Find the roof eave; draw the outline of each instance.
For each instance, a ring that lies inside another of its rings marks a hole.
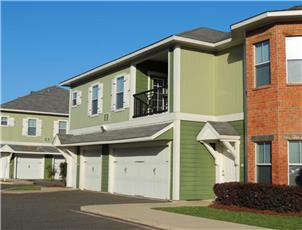
[[[0,111],[7,112],[25,113],[36,114],[50,115],[63,116],[68,117],[70,115],[67,113],[60,113],[50,112],[40,111],[26,110],[14,109],[4,108],[0,108]]]

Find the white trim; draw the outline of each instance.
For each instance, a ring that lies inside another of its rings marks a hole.
[[[129,120],[133,120],[134,110],[134,98],[133,96],[136,92],[136,67],[135,65],[131,65],[130,68],[130,78],[129,76],[130,84],[130,93],[129,98],[130,96],[129,115]]]
[[[176,120],[175,122],[174,120],[173,139],[173,163],[172,161],[173,179],[172,198],[172,200],[179,200],[180,198],[180,128],[181,130],[180,124],[180,120]]]
[[[0,125],[2,127],[9,127],[10,126],[9,123],[9,119],[10,117],[6,115],[1,115],[0,118],[1,118]],[[7,120],[7,124],[6,125],[2,125],[2,118],[6,118]]]
[[[272,176],[272,141],[258,141],[260,142],[255,142],[254,145],[255,166],[254,170],[255,174],[255,178],[254,182],[257,183],[258,183],[258,172],[257,174],[258,170],[257,169],[258,165],[263,166],[271,166],[271,178]],[[257,145],[258,143],[262,143],[263,142],[270,142],[271,146],[271,154],[270,159],[271,157],[271,163],[258,163],[257,149]]]
[[[26,110],[10,109],[5,108],[1,108],[0,111],[7,112],[18,112],[23,113],[38,114],[54,115],[63,116],[67,116],[68,118],[69,114],[61,113],[45,112],[38,111]]]
[[[280,17],[297,16],[301,16],[302,14],[302,10],[292,10],[288,11],[284,11],[266,12],[264,13],[253,17],[238,23],[231,25],[231,30],[234,30],[244,26],[246,26],[255,22],[262,20],[266,18],[276,17]]]
[[[8,144],[17,145],[33,146],[53,146],[53,145],[49,143],[45,143],[31,142],[25,142],[9,141],[2,141],[1,139],[0,144],[5,144],[10,145]]]
[[[288,176],[288,183],[286,184],[290,185],[290,174],[289,172],[290,166],[301,166],[302,168],[302,163],[290,163],[289,158],[290,158],[289,153],[289,142],[292,140],[288,140],[287,143],[287,158],[288,168],[287,172]],[[291,141],[296,141],[301,142],[301,146],[302,144],[302,140],[293,140]]]
[[[289,82],[288,79],[289,81],[288,76],[288,61],[291,60],[302,60],[302,58],[294,58],[296,59],[290,58],[288,56],[288,38],[291,37],[301,37],[302,39],[302,36],[297,35],[295,36],[286,36],[285,39],[285,50],[286,66],[286,83],[291,85],[300,84],[302,83],[302,81],[300,82]]]
[[[181,51],[180,47],[176,47],[173,52],[173,108],[174,112],[180,112],[180,101],[181,97],[180,92],[181,86],[180,88],[181,80],[181,68]]]

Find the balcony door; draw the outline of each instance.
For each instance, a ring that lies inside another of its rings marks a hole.
[[[149,88],[154,90],[154,93],[152,101],[153,109],[156,111],[154,112],[159,112],[165,110],[167,99],[165,95],[167,94],[167,75],[166,77],[163,73],[159,76],[155,75],[151,75],[150,77],[151,83],[151,87]]]

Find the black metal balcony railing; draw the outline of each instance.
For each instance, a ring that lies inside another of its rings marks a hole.
[[[168,98],[167,87],[160,87],[150,90],[139,93],[133,95],[134,99],[134,116],[132,117],[139,117],[144,116],[161,113],[166,112],[168,109]]]

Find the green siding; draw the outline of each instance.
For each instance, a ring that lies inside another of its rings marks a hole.
[[[180,133],[181,137],[180,148],[180,199],[184,200],[197,199],[209,199],[214,197],[213,193],[212,188],[215,183],[215,169],[214,160],[212,156],[202,144],[195,139],[205,123],[197,122],[185,121],[181,121],[181,128]]]
[[[10,166],[9,171],[9,178],[13,179],[14,177],[14,168],[15,160],[14,162],[15,157],[15,153],[14,155],[13,153],[10,161],[10,164],[9,168]]]
[[[76,174],[77,172],[76,177],[76,188],[79,188],[80,176],[80,147],[78,147],[76,148],[77,158],[77,170]]]
[[[142,70],[137,69],[136,76],[136,93],[143,92],[143,91],[147,91],[148,89],[148,76],[141,71]]]
[[[235,121],[229,122],[235,129],[240,135],[240,181],[243,182],[244,182],[244,176],[245,172],[244,167],[241,167],[244,165],[244,161],[245,145],[244,125],[244,121],[242,120],[240,121]]]
[[[171,128],[156,138],[154,139],[157,140],[172,140],[173,138],[173,128]]]
[[[15,120],[14,126],[10,126],[6,127],[4,126],[0,126],[1,139],[4,143],[6,141],[25,142],[29,142],[52,143],[54,135],[53,134],[54,121],[59,120],[64,120],[68,121],[67,117],[58,116],[42,115],[26,113],[1,112],[1,115],[6,116],[13,117]],[[28,118],[32,118],[36,118],[41,120],[42,122],[42,131],[41,136],[22,136],[23,119]]]
[[[50,167],[54,167],[52,165],[52,157],[53,159],[52,155],[45,155],[44,161],[45,159],[44,170],[44,179],[51,179],[48,175],[48,169],[46,168]]]
[[[73,129],[85,128],[99,125],[124,121],[129,120],[129,108],[116,112],[112,111],[111,104],[111,96],[112,80],[116,77],[125,75],[129,75],[129,68],[124,69],[111,74],[103,76],[99,76],[99,78],[95,80],[90,81],[76,87],[74,87],[70,90],[80,90],[82,93],[82,97],[81,104],[76,107],[71,107],[70,122],[70,128]],[[93,84],[98,83],[96,82],[103,83],[103,113],[92,117],[88,115],[88,93],[89,87]],[[104,121],[104,116],[105,112],[109,114],[109,121]]]
[[[108,188],[109,172],[109,145],[103,145],[102,154],[102,173],[101,178],[102,176],[101,183],[101,191],[104,192],[108,192]]]

